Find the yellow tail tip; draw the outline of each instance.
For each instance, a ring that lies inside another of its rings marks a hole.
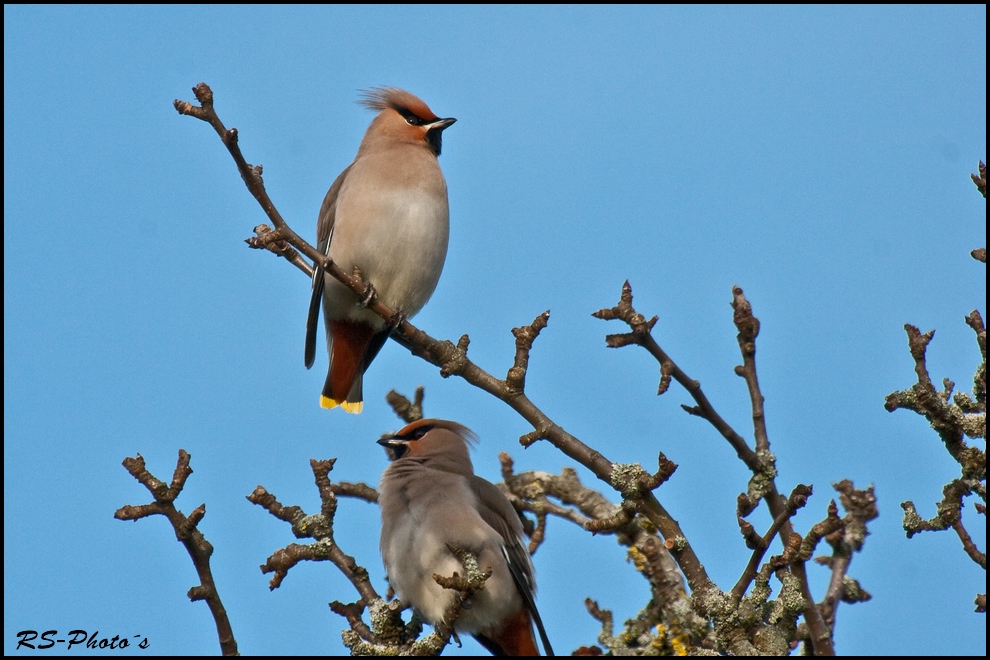
[[[341,403],[341,406],[346,412],[354,414],[360,414],[363,409],[363,402],[348,402],[344,401],[346,402]]]
[[[359,414],[363,411],[363,402],[349,402],[345,401],[341,402],[321,394],[320,401],[321,408],[332,409],[339,406],[348,413]]]

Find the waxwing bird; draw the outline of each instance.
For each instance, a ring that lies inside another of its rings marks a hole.
[[[437,159],[441,151],[442,132],[457,120],[437,117],[423,101],[407,91],[386,87],[365,91],[361,104],[378,112],[366,132],[353,162],[334,180],[322,204],[317,223],[317,247],[349,274],[356,266],[384,303],[406,317],[414,316],[430,298],[438,282],[448,247],[449,214],[446,184]],[[341,405],[347,412],[358,413],[362,410],[362,376],[394,328],[365,306],[356,294],[321,269],[315,267],[311,301],[307,320],[305,363],[308,369],[315,360],[316,330],[322,300],[330,365],[321,397],[321,406],[328,409]]]
[[[457,631],[471,634],[494,655],[539,655],[533,630],[535,622],[546,655],[554,655],[534,602],[535,588],[534,569],[522,538],[523,529],[519,516],[504,494],[494,485],[474,474],[467,446],[474,433],[456,422],[424,418],[377,442],[385,447],[391,461],[380,481],[379,498],[382,520],[380,547],[389,582],[403,603],[411,605],[423,620],[437,626],[456,597],[454,592],[437,584],[432,575],[450,576],[465,570],[451,548],[469,551],[477,557],[480,569],[493,571],[482,590],[472,595],[453,624]]]

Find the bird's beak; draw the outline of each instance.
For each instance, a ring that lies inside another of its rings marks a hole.
[[[402,457],[408,450],[408,443],[393,436],[384,436],[376,442],[383,447],[388,455],[390,461],[394,461]]]
[[[442,118],[444,119],[439,119],[425,126],[430,130],[437,130],[441,131],[445,129],[453,124],[457,121],[455,118]]]

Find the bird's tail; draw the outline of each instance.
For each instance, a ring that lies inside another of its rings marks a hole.
[[[321,407],[330,409],[340,405],[345,411],[357,414],[363,409],[362,385],[362,377],[368,361],[366,358],[376,333],[372,327],[366,324],[342,320],[330,322],[332,341],[329,369],[320,400]]]
[[[498,631],[487,631],[473,635],[475,639],[491,653],[497,656],[540,656],[533,629],[532,620],[529,613],[526,609],[521,609],[517,615],[510,618]],[[547,655],[553,655],[551,650]]]

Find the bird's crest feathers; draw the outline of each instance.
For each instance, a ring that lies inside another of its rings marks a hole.
[[[439,119],[421,99],[404,90],[392,87],[379,87],[361,91],[362,97],[359,103],[372,110],[381,111],[387,109],[392,109],[403,115],[410,113],[414,115],[425,122],[431,122]]]
[[[438,428],[443,428],[451,431],[461,436],[467,443],[472,445],[478,442],[477,435],[472,431],[466,427],[456,422],[445,420],[429,418],[424,418],[415,421],[409,424],[393,435],[398,439],[410,439],[419,435],[420,437],[426,432],[431,429]]]

